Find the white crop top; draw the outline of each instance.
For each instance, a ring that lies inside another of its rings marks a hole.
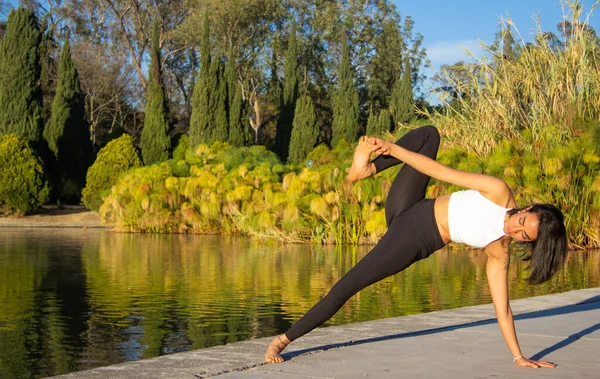
[[[483,196],[480,192],[473,190],[457,191],[450,196],[448,207],[448,225],[451,239],[455,242],[464,243],[470,246],[481,248],[498,239],[504,236],[504,219],[508,209],[498,205]]]

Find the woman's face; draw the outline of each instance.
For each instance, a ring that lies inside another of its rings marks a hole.
[[[536,240],[538,235],[539,217],[534,213],[527,212],[528,208],[509,217],[504,224],[504,233],[521,242],[530,242]]]

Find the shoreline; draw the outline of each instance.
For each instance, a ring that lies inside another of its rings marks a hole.
[[[9,216],[0,217],[0,228],[94,228],[111,228],[112,226],[102,224],[99,213],[88,209],[83,206],[63,206],[47,205],[30,214],[21,217]]]

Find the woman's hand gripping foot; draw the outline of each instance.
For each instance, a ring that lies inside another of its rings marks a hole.
[[[280,363],[284,361],[280,354],[291,341],[283,334],[283,335],[276,337],[271,343],[268,347],[265,357],[265,361],[268,363]]]
[[[365,135],[359,139],[358,145],[355,150],[352,164],[348,173],[347,179],[352,182],[355,182],[375,174],[375,167],[370,160],[371,154],[375,147]]]

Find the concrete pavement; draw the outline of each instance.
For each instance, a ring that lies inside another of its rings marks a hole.
[[[534,359],[548,360],[559,364],[555,369],[525,369],[516,367],[499,331],[491,304],[318,329],[299,339],[289,346],[283,355],[287,361],[281,364],[262,364],[264,353],[271,337],[126,363],[59,376],[54,378],[220,378],[262,379],[283,378],[537,378],[600,378],[600,288],[595,288],[511,301],[520,344],[524,354]]]

